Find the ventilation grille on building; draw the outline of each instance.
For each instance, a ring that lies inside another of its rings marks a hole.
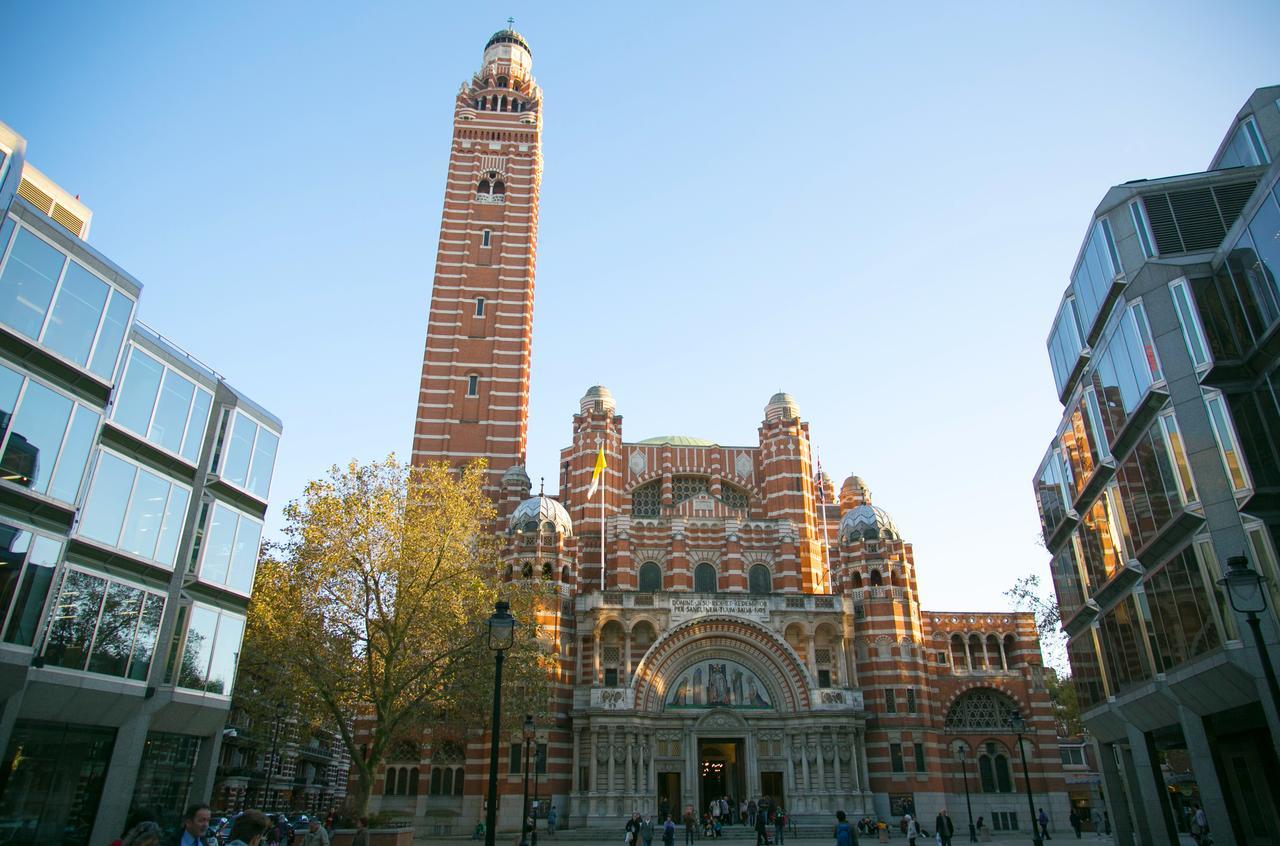
[[[1203,251],[1217,248],[1253,193],[1257,181],[1249,181],[1207,188],[1201,188],[1149,195],[1142,198],[1159,254]]]
[[[18,193],[45,214],[49,216],[77,237],[82,235],[84,227],[84,221],[61,205],[54,202],[53,198],[25,178],[20,181]]]
[[[47,194],[26,179],[22,179],[20,183],[18,191],[19,195],[26,199],[47,215],[51,213],[53,202],[52,197]]]

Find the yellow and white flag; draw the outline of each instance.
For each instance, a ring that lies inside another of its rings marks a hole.
[[[603,446],[600,446],[593,472],[592,478],[588,493],[588,499],[594,495],[600,482],[602,476],[607,466]]]

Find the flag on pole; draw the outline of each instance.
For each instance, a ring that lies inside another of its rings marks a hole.
[[[597,457],[587,497],[588,499],[593,496],[599,484],[601,478],[607,466],[603,446],[601,444]]]

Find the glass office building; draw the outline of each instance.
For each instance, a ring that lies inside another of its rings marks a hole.
[[[1168,843],[1187,831],[1195,805],[1205,807],[1216,843],[1280,843],[1280,729],[1253,634],[1221,585],[1228,558],[1243,555],[1268,581],[1270,602],[1261,624],[1274,666],[1280,656],[1276,611],[1280,590],[1280,289],[1280,86],[1256,90],[1237,115],[1205,172],[1124,183],[1109,190],[1093,215],[1047,340],[1051,371],[1065,411],[1033,480],[1080,704],[1097,751],[1107,802],[1121,842]]]
[[[92,212],[25,161],[25,139],[0,123],[0,509],[0,839],[7,843],[80,844],[108,842],[119,835],[132,805],[175,816],[187,801],[209,796],[231,697],[281,427],[280,420],[228,385],[224,379],[137,320],[141,284],[86,243]]]

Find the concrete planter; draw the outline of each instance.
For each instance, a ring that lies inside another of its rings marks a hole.
[[[413,830],[409,828],[389,828],[387,829],[368,829],[368,841],[370,846],[413,846]],[[331,841],[331,846],[350,846],[356,833],[356,829],[336,829],[332,832]]]

